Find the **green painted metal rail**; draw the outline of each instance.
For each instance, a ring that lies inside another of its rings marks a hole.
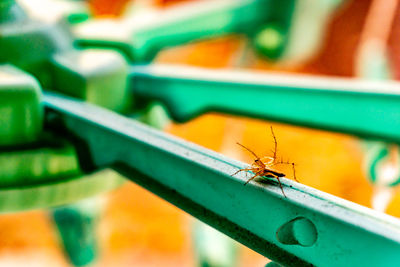
[[[185,121],[207,111],[217,111],[267,119],[354,134],[360,136],[375,137],[391,141],[400,142],[400,82],[377,82],[353,79],[330,78],[257,72],[202,69],[185,66],[163,65],[133,66],[131,70],[132,87],[135,97],[147,99],[156,99],[165,103],[172,117],[179,121]]]
[[[133,181],[162,197],[175,205],[271,259],[286,266],[294,266],[311,264],[319,266],[397,266],[400,259],[400,224],[399,220],[291,181],[284,178],[282,182],[287,199],[283,196],[277,183],[272,180],[266,184],[256,180],[243,187],[246,178],[245,174],[230,176],[239,168],[244,167],[243,163],[230,159],[219,154],[150,128],[142,124],[92,105],[53,94],[46,93],[44,99],[46,110],[46,128],[69,134],[76,143],[84,167],[95,169],[109,166],[120,172]]]
[[[288,10],[293,4],[292,0],[281,1],[279,8],[275,6],[274,1],[266,0],[224,0],[220,1],[203,1],[199,3],[192,3],[161,11],[148,12],[144,17],[139,16],[117,21],[90,21],[77,26],[74,31],[80,45],[86,47],[108,47],[121,52],[131,61],[138,62],[149,62],[162,49],[166,47],[180,45],[197,39],[213,37],[235,32],[254,34],[271,16],[272,11],[279,14],[283,12],[279,9]],[[290,16],[290,11],[288,16],[281,15],[281,20],[288,20]],[[110,31],[104,30],[108,28]]]

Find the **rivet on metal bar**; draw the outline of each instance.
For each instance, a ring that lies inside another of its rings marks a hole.
[[[298,217],[281,226],[276,233],[278,241],[283,244],[296,245],[305,246],[303,247],[312,246],[317,240],[318,235],[317,230],[314,224],[310,220],[303,217]]]

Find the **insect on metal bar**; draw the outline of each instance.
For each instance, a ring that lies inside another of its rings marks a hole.
[[[94,169],[110,167],[122,173],[128,178],[180,208],[272,260],[286,266],[305,266],[309,264],[320,266],[398,266],[400,245],[400,220],[283,178],[281,180],[287,198],[283,197],[278,188],[254,182],[243,188],[243,184],[247,179],[242,175],[230,176],[243,164],[206,149],[150,128],[142,124],[100,108],[55,94],[45,93],[44,102],[46,109],[46,126],[48,130],[61,131],[75,140],[77,147],[81,150],[80,159]]]
[[[292,165],[294,178],[298,182],[295,172],[295,163],[291,162],[284,162],[283,160],[277,161],[277,140],[271,125],[271,132],[274,140],[274,144],[273,157],[268,157],[268,156],[261,158],[255,154],[255,152],[250,149],[242,144],[238,143],[237,144],[245,149],[251,153],[256,158],[249,168],[240,169],[231,175],[233,176],[243,171],[250,171],[254,173],[252,177],[246,181],[244,185],[246,185],[251,181],[258,177],[264,177],[277,179],[283,195],[286,197],[281,184],[280,178],[286,176],[285,174],[277,171],[272,168],[273,166],[281,164],[288,164]]]

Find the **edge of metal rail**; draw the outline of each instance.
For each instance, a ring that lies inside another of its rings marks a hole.
[[[90,162],[93,168],[111,167],[122,173],[128,178],[194,216],[274,261],[289,266],[307,265],[328,266],[396,266],[400,259],[400,221],[395,218],[330,195],[286,179],[282,179],[283,189],[288,198],[283,196],[278,184],[273,180],[266,182],[255,181],[243,186],[247,176],[243,173],[234,177],[230,176],[238,169],[244,167],[243,163],[228,158],[209,150],[148,127],[140,123],[87,103],[51,93],[45,93],[44,102],[46,109],[46,127],[61,131],[81,141],[77,144],[84,153],[80,156],[86,163]]]

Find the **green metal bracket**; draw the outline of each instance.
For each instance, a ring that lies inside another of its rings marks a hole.
[[[127,63],[118,52],[107,50],[77,50],[74,46],[74,39],[71,35],[67,23],[60,21],[41,21],[28,17],[16,2],[8,0],[0,5],[0,50],[8,53],[0,53],[0,63],[12,64],[34,75],[40,82],[43,88],[51,88],[73,96],[77,96],[99,105],[121,112],[125,112],[129,104],[125,96],[127,91]]]
[[[109,175],[105,172],[98,173],[85,177],[79,169],[75,148],[64,139],[53,136],[47,132],[43,132],[43,109],[41,88],[37,81],[30,75],[10,65],[0,65],[0,170],[0,212],[12,212],[30,209],[51,207],[70,203],[114,188],[122,184],[123,178],[115,175]],[[126,74],[121,82],[126,83]]]
[[[197,68],[168,65],[134,66],[131,71],[132,87],[135,97],[149,99],[155,99],[164,102],[173,118],[179,121],[185,121],[207,111],[218,111],[286,122],[293,124],[301,125],[344,132],[362,136],[382,138],[391,141],[400,142],[400,84],[396,82],[376,82],[353,79],[325,78],[307,76],[271,74],[241,71],[211,70]]]
[[[271,259],[286,266],[295,266],[311,264],[319,266],[344,266],[348,265],[367,266],[397,266],[400,259],[400,222],[394,218],[283,178],[283,189],[288,198],[283,196],[276,181],[262,182],[258,180],[243,187],[247,179],[244,173],[234,177],[230,175],[245,165],[221,155],[150,128],[142,124],[86,103],[47,93],[44,98],[47,114],[59,119],[46,121],[46,127],[60,129],[60,123],[73,135],[80,140],[81,155],[86,154],[86,167],[100,168],[110,166],[142,186],[249,247]]]

